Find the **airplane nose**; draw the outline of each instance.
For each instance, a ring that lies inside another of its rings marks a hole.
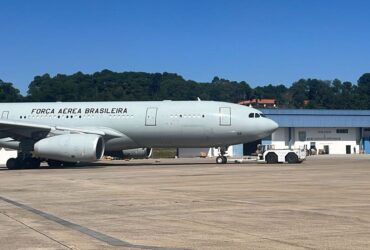
[[[279,126],[278,125],[276,122],[270,119],[269,121],[268,130],[271,132],[269,133],[273,133],[276,129],[277,130]]]

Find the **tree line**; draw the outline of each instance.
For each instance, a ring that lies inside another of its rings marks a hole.
[[[269,85],[252,88],[244,81],[232,81],[214,76],[212,81],[203,83],[185,79],[181,76],[173,73],[113,72],[108,69],[91,74],[84,74],[80,72],[70,75],[58,74],[52,78],[49,74],[34,77],[33,81],[29,84],[27,93],[24,97],[16,87],[11,83],[0,80],[0,102],[28,102],[83,101],[138,101],[161,100],[196,100],[198,97],[203,100],[223,101],[236,103],[243,100],[268,98],[276,99],[277,107],[284,108],[352,109],[370,109],[370,73],[363,74],[358,80],[356,85],[347,81],[343,82],[339,80],[301,79],[295,82],[289,87],[282,84],[278,85]]]

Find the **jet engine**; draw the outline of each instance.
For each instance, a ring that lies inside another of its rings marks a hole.
[[[152,148],[136,148],[134,149],[127,149],[120,151],[109,151],[105,153],[105,155],[126,159],[146,159],[151,157],[152,153]]]
[[[68,162],[90,162],[95,161],[101,158],[104,154],[105,145],[102,137],[98,135],[90,134],[68,134],[64,135],[60,135],[47,138],[41,140],[34,144],[34,152],[36,156],[47,159],[63,161]]]

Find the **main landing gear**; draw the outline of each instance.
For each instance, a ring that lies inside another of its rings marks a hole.
[[[22,169],[32,169],[39,168],[42,161],[38,158],[33,158],[32,153],[34,141],[30,140],[22,140],[19,145],[19,149],[17,153],[17,157],[15,158],[11,158],[6,162],[6,166],[9,170]]]
[[[219,164],[226,164],[227,162],[227,157],[225,155],[227,151],[227,148],[229,147],[220,147],[219,150],[220,154],[216,159],[216,163]]]
[[[6,162],[6,166],[9,170],[24,169],[35,169],[40,167],[40,165],[41,161],[39,159],[30,157],[22,158],[18,157],[16,158],[11,158]]]
[[[28,157],[23,159],[18,157],[16,158],[11,158],[7,161],[6,166],[9,170],[28,169],[35,169],[40,167],[41,161],[40,159],[36,158]],[[73,162],[65,162],[52,160],[48,160],[47,162],[50,168],[51,167],[56,167],[54,168],[63,167],[69,167],[76,166],[77,163]]]
[[[19,149],[17,153],[17,157],[15,158],[11,158],[6,162],[6,166],[9,170],[26,169],[35,169],[40,167],[42,161],[46,161],[44,160],[46,159],[34,158],[32,154],[33,149],[34,141],[30,140],[23,140],[25,141],[21,141]],[[50,167],[65,167],[74,166],[78,163],[72,162],[67,162],[52,160],[48,160],[47,162]]]

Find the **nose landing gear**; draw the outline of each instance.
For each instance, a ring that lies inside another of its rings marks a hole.
[[[227,157],[225,155],[227,151],[228,146],[224,146],[226,147],[220,147],[219,150],[220,154],[216,159],[216,163],[219,164],[226,164],[227,162]]]

